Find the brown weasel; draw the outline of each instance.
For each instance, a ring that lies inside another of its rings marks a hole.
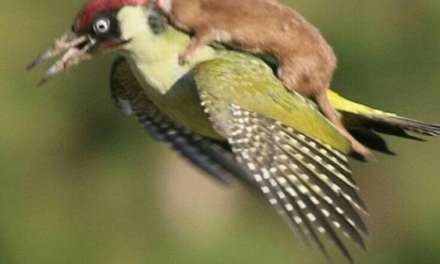
[[[191,41],[179,56],[179,63],[186,63],[199,47],[209,44],[215,41],[230,44],[235,47],[255,53],[263,53],[272,55],[278,60],[279,66],[277,75],[287,89],[297,91],[302,95],[314,99],[322,112],[350,142],[354,151],[366,157],[370,155],[369,150],[354,138],[344,127],[336,111],[330,103],[327,94],[333,74],[336,68],[337,58],[332,48],[323,37],[318,29],[310,23],[299,13],[275,0],[156,0],[156,4],[167,16],[172,24],[183,31],[193,34]]]

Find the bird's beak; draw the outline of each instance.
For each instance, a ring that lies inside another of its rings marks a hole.
[[[49,69],[38,84],[41,85],[45,83],[54,76],[79,63],[91,59],[92,57],[91,50],[96,46],[96,40],[88,35],[78,35],[70,30],[54,42],[54,44],[50,48],[35,59],[27,68],[27,70],[31,70],[43,63],[47,61],[58,57],[59,58]]]

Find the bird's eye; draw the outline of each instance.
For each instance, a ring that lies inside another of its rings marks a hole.
[[[96,34],[105,34],[109,32],[110,31],[111,23],[109,19],[105,18],[99,18],[98,21],[97,19],[93,25],[93,29]]]

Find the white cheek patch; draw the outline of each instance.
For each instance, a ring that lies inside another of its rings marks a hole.
[[[159,8],[164,12],[167,13],[171,13],[172,5],[173,0],[156,0],[156,3]]]

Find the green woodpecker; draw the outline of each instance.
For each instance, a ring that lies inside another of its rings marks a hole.
[[[117,104],[125,112],[134,115],[156,139],[167,142],[194,164],[219,180],[228,182],[233,177],[241,180],[264,195],[270,203],[287,222],[299,237],[314,243],[327,255],[326,250],[321,240],[321,234],[331,240],[350,262],[352,257],[340,238],[341,233],[365,249],[364,238],[368,231],[360,215],[367,210],[358,193],[358,187],[353,179],[347,157],[350,153],[350,144],[338,131],[317,109],[313,103],[294,92],[286,90],[267,64],[254,56],[224,49],[220,47],[203,47],[191,61],[191,65],[178,65],[179,52],[189,43],[190,37],[169,26],[159,12],[146,0],[90,0],[76,18],[72,28],[47,51],[37,58],[28,68],[32,68],[52,58],[62,56],[48,71],[43,81],[86,59],[90,59],[106,51],[119,51],[123,56],[114,63],[111,75],[111,93]],[[346,127],[360,141],[371,149],[386,153],[392,153],[378,132],[409,138],[416,138],[407,132],[431,136],[440,135],[440,126],[412,120],[357,104],[329,91],[328,95],[332,104],[339,112]]]

